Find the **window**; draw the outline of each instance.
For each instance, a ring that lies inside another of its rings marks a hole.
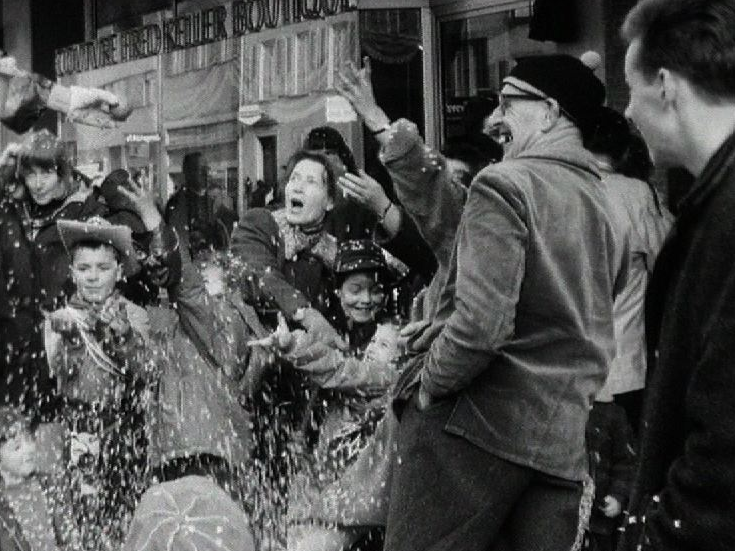
[[[441,89],[443,100],[444,140],[460,135],[463,131],[464,104],[471,98],[482,97],[495,97],[510,69],[514,58],[537,53],[553,53],[555,46],[550,43],[544,43],[528,39],[528,18],[524,18],[527,12],[507,10],[463,19],[445,21],[440,24],[441,64]]]

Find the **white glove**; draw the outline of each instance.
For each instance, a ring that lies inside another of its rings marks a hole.
[[[71,86],[69,106],[67,115],[71,121],[109,128],[115,127],[117,122],[126,120],[131,111],[120,98],[111,92],[97,88],[90,88]]]

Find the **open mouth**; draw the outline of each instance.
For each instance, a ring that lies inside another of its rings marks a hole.
[[[502,145],[509,143],[513,140],[512,130],[506,125],[502,123],[497,123],[490,128],[489,135],[493,140]]]
[[[290,204],[291,208],[295,208],[298,209],[303,208],[304,204],[302,200],[294,198],[290,199]]]

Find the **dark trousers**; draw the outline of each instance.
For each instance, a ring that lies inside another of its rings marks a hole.
[[[560,479],[502,459],[481,449],[463,438],[445,432],[443,428],[454,405],[455,400],[444,400],[421,412],[416,408],[415,395],[403,412],[397,437],[399,458],[393,474],[386,534],[385,551],[566,551],[573,545],[577,532],[582,484]]]
[[[588,532],[586,535],[583,549],[586,551],[614,551],[617,546],[617,539],[615,534],[605,534]]]

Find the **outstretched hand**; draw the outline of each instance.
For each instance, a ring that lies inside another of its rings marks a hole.
[[[119,97],[111,92],[102,89],[73,86],[70,89],[70,101],[67,115],[71,121],[80,122],[104,128],[115,128],[118,122],[126,120],[131,112],[130,107]]]
[[[130,178],[128,182],[128,187],[118,186],[118,191],[130,201],[146,227],[147,231],[153,231],[161,223],[162,219],[160,212],[158,210],[152,190],[148,190]]]
[[[64,308],[48,313],[43,314],[49,320],[52,331],[64,336],[69,337],[76,335],[80,329],[86,330],[90,329],[89,324],[82,318],[78,312],[70,308]]]
[[[251,348],[257,346],[266,348],[275,349],[281,352],[287,352],[293,347],[295,338],[293,334],[289,329],[284,315],[278,311],[278,324],[276,330],[268,336],[261,339],[252,340],[247,343]]]
[[[109,91],[97,88],[73,87],[71,91],[70,107],[70,111],[85,109],[90,109],[109,110],[110,115],[113,120],[124,120],[130,112],[117,95]]]
[[[298,322],[306,329],[308,337],[314,342],[320,342],[345,351],[348,347],[347,343],[340,336],[336,330],[322,314],[313,307],[299,309],[293,316],[293,320]]]
[[[349,101],[357,113],[362,116],[367,127],[372,131],[376,131],[389,124],[390,120],[375,100],[372,83],[370,59],[366,55],[363,59],[363,67],[359,70],[351,60],[337,75],[336,90]]]

